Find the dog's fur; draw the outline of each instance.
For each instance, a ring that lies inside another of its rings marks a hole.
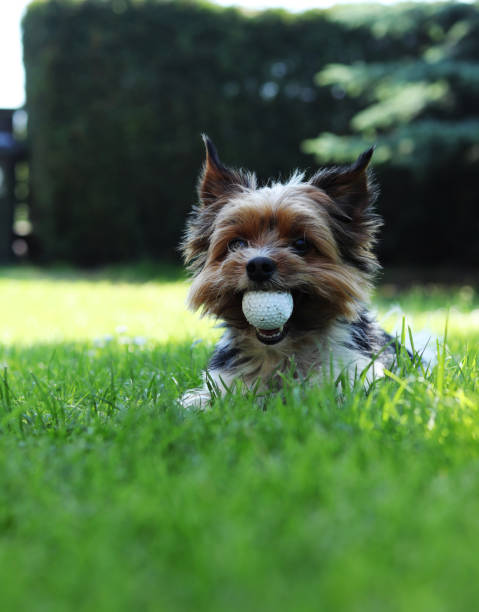
[[[350,166],[322,169],[308,179],[298,171],[287,181],[258,186],[255,175],[241,170],[232,170],[222,165],[212,141],[205,137],[206,161],[199,180],[199,205],[195,207],[189,220],[182,248],[185,261],[194,276],[188,299],[191,308],[214,316],[223,321],[225,331],[215,350],[204,376],[204,388],[190,390],[182,398],[182,405],[205,407],[211,399],[211,388],[222,394],[239,378],[248,388],[258,385],[262,387],[280,386],[283,373],[294,368],[296,376],[318,381],[333,368],[335,375],[344,371],[350,380],[367,370],[365,378],[369,381],[382,373],[384,365],[390,365],[395,355],[392,339],[376,324],[367,307],[373,279],[379,267],[373,248],[381,220],[372,208],[378,193],[367,168],[374,150],[368,149]],[[280,340],[272,344],[247,322],[242,311],[242,295],[249,290],[289,291],[293,294],[294,308]],[[257,257],[268,258],[274,270],[268,278],[257,279],[247,271],[247,264]]]

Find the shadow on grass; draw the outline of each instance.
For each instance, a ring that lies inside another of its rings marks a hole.
[[[0,267],[0,279],[65,281],[76,282],[103,282],[139,284],[150,282],[172,282],[186,280],[188,275],[179,265],[171,263],[146,261],[125,264],[121,264],[84,269],[72,267],[65,265],[54,265],[41,267],[24,264]]]

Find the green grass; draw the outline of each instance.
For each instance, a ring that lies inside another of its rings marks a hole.
[[[395,375],[379,381],[369,393],[353,387],[339,399],[332,385],[304,389],[287,380],[284,394],[268,398],[264,412],[251,397],[227,396],[206,413],[183,413],[175,402],[180,392],[197,383],[218,331],[183,309],[187,284],[168,269],[110,271],[104,275],[84,275],[70,271],[43,272],[35,269],[7,269],[0,272],[0,337],[2,342],[0,382],[0,609],[33,611],[234,610],[470,611],[477,607],[479,584],[477,580],[479,529],[479,295],[472,289],[417,288],[402,293],[387,285],[379,291],[375,302],[386,326],[393,326],[392,305],[399,304],[415,324],[442,333],[449,312],[449,351],[440,353],[438,367],[426,372],[412,368],[406,358]]]

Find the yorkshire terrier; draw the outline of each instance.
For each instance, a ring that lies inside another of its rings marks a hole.
[[[198,184],[199,200],[188,221],[182,251],[193,278],[188,298],[189,306],[222,320],[225,332],[217,345],[204,375],[204,387],[187,391],[180,400],[185,407],[206,407],[214,394],[224,394],[238,379],[248,388],[280,388],[284,373],[294,370],[296,378],[319,383],[332,372],[339,377],[344,373],[350,381],[363,374],[363,380],[370,382],[393,364],[396,350],[392,337],[382,330],[368,310],[368,302],[373,280],[379,268],[373,249],[381,222],[373,207],[378,194],[368,167],[374,148],[364,151],[352,165],[321,169],[307,180],[304,173],[296,172],[285,182],[272,182],[259,187],[254,173],[231,169],[223,165],[211,140],[205,136],[206,159]],[[293,296],[293,312],[284,327],[272,330],[254,328],[246,319],[242,309],[242,297],[246,291],[287,291]]]

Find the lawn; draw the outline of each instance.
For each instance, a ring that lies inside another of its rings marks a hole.
[[[391,331],[405,311],[414,329],[442,333],[448,316],[448,350],[440,349],[438,366],[426,370],[412,367],[405,357],[399,370],[379,382],[367,393],[357,386],[338,398],[332,383],[320,388],[302,388],[287,380],[283,396],[269,397],[261,409],[252,397],[235,394],[217,402],[209,413],[184,413],[175,402],[180,392],[197,383],[219,330],[184,310],[187,283],[173,270],[140,267],[87,274],[66,270],[43,271],[26,267],[0,270],[0,610],[52,612],[70,610],[106,611],[159,610],[229,611],[244,610],[406,611],[431,612],[474,610],[479,599],[479,292],[468,286],[448,290],[435,285],[401,292],[391,283],[380,288],[374,301],[384,325]]]

